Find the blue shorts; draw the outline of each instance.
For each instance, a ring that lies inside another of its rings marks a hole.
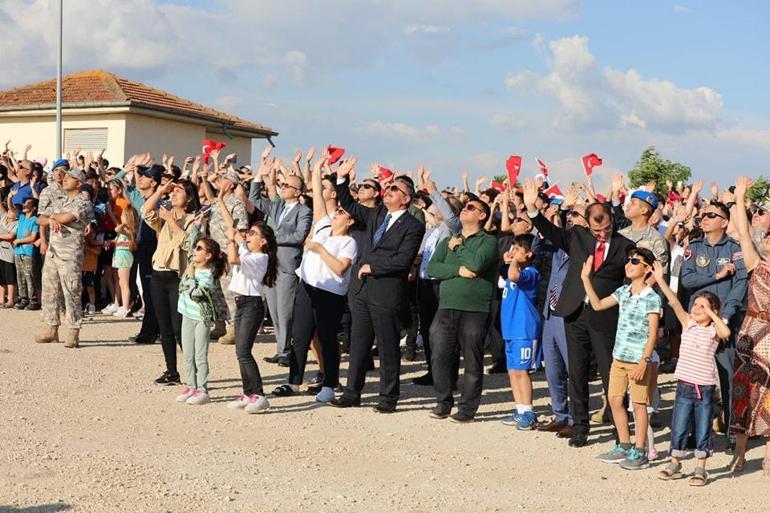
[[[507,368],[509,370],[535,370],[541,367],[543,362],[542,349],[542,345],[539,340],[523,339],[516,339],[512,340],[505,340],[505,349]]]

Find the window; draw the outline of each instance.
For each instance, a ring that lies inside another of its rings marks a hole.
[[[83,152],[89,151],[98,152],[107,149],[108,136],[108,132],[107,128],[87,128],[83,129],[64,129],[64,152],[72,152],[79,146]]]

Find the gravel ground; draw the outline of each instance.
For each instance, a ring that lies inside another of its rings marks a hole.
[[[310,395],[271,399],[271,412],[257,416],[227,409],[224,403],[240,393],[240,380],[233,346],[210,346],[212,404],[196,407],[174,402],[179,388],[157,387],[152,381],[162,370],[161,345],[137,346],[125,341],[138,330],[138,323],[97,316],[83,325],[81,349],[68,351],[61,345],[37,345],[31,340],[40,327],[38,313],[0,311],[0,403],[3,419],[0,423],[0,512],[160,512],[397,511],[401,512],[460,511],[680,512],[747,511],[770,489],[760,470],[762,450],[753,443],[745,475],[734,477],[725,471],[729,458],[720,451],[709,463],[711,479],[706,488],[690,488],[685,480],[662,482],[655,477],[663,458],[647,470],[630,472],[598,462],[594,456],[609,447],[609,429],[605,426],[594,428],[591,438],[600,442],[575,450],[550,434],[517,431],[498,422],[513,409],[505,375],[486,378],[484,395],[476,423],[465,425],[430,419],[426,413],[433,405],[432,390],[411,385],[410,379],[423,371],[419,363],[405,362],[402,373],[402,398],[396,415],[378,415],[367,407],[344,410],[318,405]],[[267,392],[287,378],[286,369],[260,362]],[[536,375],[536,409],[543,420],[549,409],[543,373]],[[663,381],[665,422],[674,396],[669,375]],[[377,381],[372,373],[364,394],[364,406],[374,403]],[[273,352],[272,342],[255,345],[257,361]],[[668,429],[657,431],[658,449],[667,450]],[[687,460],[684,469],[690,473],[694,461]]]

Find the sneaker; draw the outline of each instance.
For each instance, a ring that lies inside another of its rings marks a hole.
[[[177,402],[185,402],[193,395],[195,391],[193,388],[187,386],[182,389],[180,394],[176,399]]]
[[[625,449],[617,443],[611,450],[600,455],[596,458],[605,463],[619,463],[625,460],[628,454],[629,450]]]
[[[474,421],[474,416],[463,412],[457,412],[449,417],[450,421],[456,423],[461,424],[465,424],[470,423]]]
[[[516,426],[518,430],[533,430],[537,423],[537,417],[533,411],[527,411],[522,413]]]
[[[101,313],[107,315],[112,315],[118,308],[118,306],[112,303],[108,304],[105,308],[101,310]]]
[[[200,389],[196,389],[192,395],[185,402],[190,405],[202,405],[210,402],[209,395],[204,391]]]
[[[315,400],[322,403],[329,403],[335,396],[334,390],[330,387],[322,387],[319,393],[315,396]]]
[[[84,313],[87,315],[94,315],[96,312],[95,306],[93,304],[89,303],[85,306]]]
[[[29,300],[25,299],[19,299],[15,305],[14,305],[16,309],[21,310],[25,309],[29,304]]]
[[[125,308],[121,306],[121,307],[117,308],[112,314],[112,316],[120,318],[124,318],[128,317],[129,313],[129,311]]]
[[[626,458],[620,463],[620,467],[626,470],[634,470],[645,469],[650,466],[646,451],[641,451],[635,447],[628,451]]]
[[[227,403],[227,407],[231,409],[241,409],[246,407],[249,403],[249,397],[244,395],[245,394],[240,394],[238,398],[234,400]]]
[[[318,371],[311,380],[309,380],[306,384],[309,386],[313,386],[322,385],[324,378],[324,376],[322,372]]]
[[[647,451],[647,456],[649,461],[654,461],[658,459],[659,454],[655,447],[648,444]]]
[[[245,407],[245,412],[252,414],[265,413],[269,408],[269,403],[265,397],[261,395],[254,394],[248,398],[248,403]]]
[[[160,385],[177,385],[181,384],[180,377],[178,373],[173,373],[169,371],[165,371],[160,377],[155,380],[155,384]]]
[[[39,310],[41,309],[41,305],[35,301],[31,301],[24,309],[28,311],[34,311]]]
[[[514,409],[513,414],[505,418],[501,421],[503,425],[510,426],[517,426],[522,416],[517,409]]]

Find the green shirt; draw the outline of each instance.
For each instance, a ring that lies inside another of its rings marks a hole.
[[[453,252],[448,249],[449,237],[439,242],[428,266],[428,276],[441,280],[439,298],[439,308],[473,312],[490,312],[496,284],[498,256],[496,238],[481,230],[466,239]],[[478,275],[472,279],[459,277],[459,270],[463,266]]]

